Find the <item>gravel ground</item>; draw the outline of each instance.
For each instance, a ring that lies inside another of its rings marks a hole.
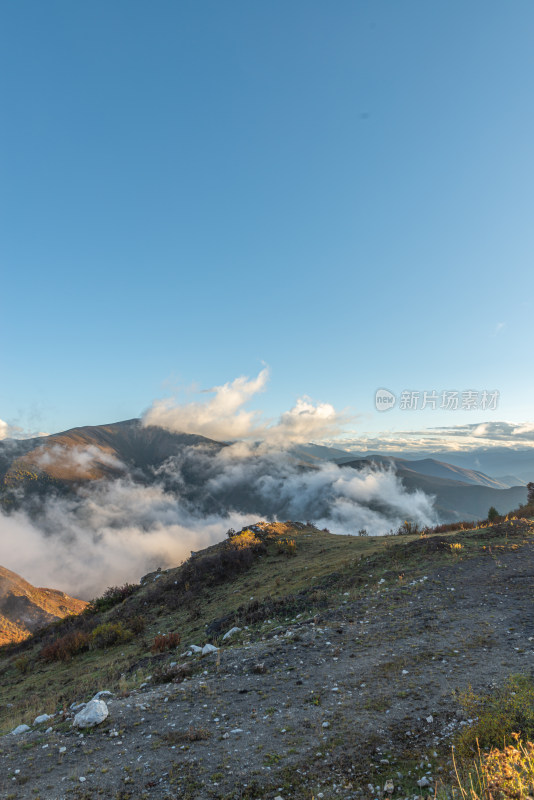
[[[413,761],[411,781],[428,779],[431,794],[438,761],[434,755],[450,751],[450,737],[465,721],[452,695],[456,688],[488,689],[512,673],[531,673],[534,653],[534,618],[532,614],[533,543],[527,543],[518,549],[486,554],[444,567],[430,567],[421,578],[407,585],[398,577],[380,584],[370,574],[366,597],[355,602],[342,593],[339,606],[311,619],[304,615],[254,640],[245,640],[209,655],[173,657],[181,664],[193,664],[193,674],[181,682],[142,687],[126,696],[106,698],[110,715],[103,724],[82,734],[71,726],[71,717],[54,719],[23,734],[0,738],[0,798],[59,800],[65,798],[108,798],[122,800],[145,798],[332,798],[376,797],[387,779],[395,784],[395,796],[404,796],[408,759]]]

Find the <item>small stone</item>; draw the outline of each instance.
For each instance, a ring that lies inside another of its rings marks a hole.
[[[30,730],[30,726],[29,726],[25,724],[22,724],[18,726],[11,732],[13,736],[14,735],[18,735],[26,732]]]
[[[216,652],[218,648],[213,645],[208,643],[202,648],[202,655],[205,655]]]
[[[46,722],[52,719],[53,715],[43,714],[38,716],[34,719],[33,725],[37,725]]]
[[[387,779],[384,785],[384,792],[389,794],[393,793],[394,789],[394,785],[392,780],[390,778],[388,781]]]
[[[241,632],[241,628],[236,626],[234,626],[223,635],[223,640],[225,640],[231,637],[237,633]]]
[[[422,788],[425,787],[430,786],[431,784],[430,780],[425,776],[424,776],[416,782],[418,786]]]
[[[325,729],[330,727],[330,723],[327,721],[326,721],[322,723],[322,727],[325,728]]]
[[[113,693],[107,690],[102,690],[98,692],[97,692],[92,699],[96,700],[100,699],[104,697],[111,697]]]

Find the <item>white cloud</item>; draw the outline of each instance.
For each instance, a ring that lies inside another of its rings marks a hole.
[[[438,451],[445,452],[467,452],[482,448],[505,447],[512,449],[523,449],[534,447],[534,423],[529,422],[515,423],[503,421],[495,421],[470,424],[393,432],[387,431],[370,434],[363,434],[330,441],[331,446],[341,447],[349,451],[368,453],[407,452],[424,454]]]
[[[268,378],[268,369],[263,369],[255,379],[240,377],[229,383],[214,387],[208,391],[215,396],[204,402],[193,402],[180,405],[173,399],[155,401],[150,409],[145,413],[143,421],[146,426],[157,426],[173,432],[181,432],[201,435],[218,440],[228,440],[248,438],[257,430],[257,412],[246,411],[241,407],[253,396],[264,389]]]
[[[50,434],[43,432],[37,432],[25,430],[17,425],[12,425],[1,419],[0,420],[0,440],[3,440],[7,438],[20,439],[26,439],[44,436],[48,436]]]
[[[108,586],[135,580],[157,566],[176,566],[194,550],[198,550],[223,539],[229,526],[238,529],[264,518],[302,520],[311,519],[320,527],[329,527],[335,533],[354,533],[365,527],[370,534],[382,535],[408,517],[424,525],[437,522],[431,498],[419,492],[408,494],[392,470],[355,470],[325,463],[316,469],[305,470],[286,452],[245,449],[239,444],[225,448],[216,456],[205,448],[190,448],[178,458],[168,460],[148,487],[127,478],[91,482],[66,497],[48,496],[32,504],[32,516],[20,510],[8,515],[0,512],[0,563],[38,585],[47,585],[84,598],[98,595]],[[191,482],[192,472],[197,476],[197,484]]]
[[[233,381],[208,390],[214,396],[205,401],[180,404],[172,399],[155,401],[143,418],[144,425],[161,427],[172,432],[199,434],[220,441],[249,440],[261,440],[268,446],[283,447],[336,435],[347,420],[328,403],[315,404],[306,396],[299,398],[294,407],[283,413],[276,424],[264,419],[260,411],[247,411],[243,407],[252,397],[265,389],[269,376],[268,369],[263,369],[255,379],[240,377]]]
[[[121,471],[126,471],[125,465],[111,453],[107,452],[103,449],[92,445],[83,447],[79,446],[66,447],[56,443],[50,447],[39,448],[33,455],[33,459],[38,467],[45,469],[58,469],[74,472],[77,478],[87,477],[94,467],[102,466]]]

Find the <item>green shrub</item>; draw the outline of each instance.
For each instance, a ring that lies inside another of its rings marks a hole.
[[[500,517],[499,513],[495,507],[491,506],[488,511],[488,515],[487,516],[488,522],[495,522]]]
[[[109,587],[100,598],[93,599],[88,607],[92,612],[105,611],[120,603],[140,588],[139,585],[127,583],[119,587]]]
[[[476,695],[471,688],[458,696],[460,702],[468,718],[476,718],[474,724],[464,727],[457,736],[456,749],[461,758],[472,758],[479,749],[502,748],[513,742],[513,734],[518,734],[521,741],[526,741],[534,738],[534,681],[530,676],[514,675],[509,677],[503,686],[488,695]]]
[[[397,530],[397,535],[417,535],[421,533],[420,529],[417,523],[411,522],[406,520]]]
[[[141,633],[145,630],[146,626],[146,621],[143,615],[137,615],[127,619],[127,627],[131,630],[133,634],[137,635]]]
[[[30,664],[28,657],[24,655],[18,658],[15,662],[15,667],[21,674],[25,674],[28,672]]]
[[[91,647],[94,649],[102,649],[129,641],[133,636],[132,631],[127,628],[121,623],[108,622],[99,625],[91,632]]]
[[[277,541],[277,550],[278,554],[283,554],[289,556],[296,556],[297,552],[297,547],[295,539],[284,538]]]

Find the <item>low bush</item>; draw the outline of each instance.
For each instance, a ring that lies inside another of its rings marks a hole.
[[[297,548],[296,541],[293,539],[284,538],[277,541],[277,550],[278,554],[282,554],[288,556],[297,556]]]
[[[137,615],[136,616],[130,617],[126,620],[127,627],[131,630],[133,634],[137,635],[141,633],[145,630],[146,626],[146,621],[143,615]]]
[[[514,675],[509,677],[502,687],[487,695],[476,695],[471,688],[459,695],[459,700],[467,716],[476,720],[472,725],[466,726],[459,732],[455,743],[457,752],[460,758],[471,758],[476,755],[479,749],[502,748],[512,743],[515,734],[523,741],[534,739],[534,681],[530,676]]]
[[[249,530],[245,530],[238,534],[235,534],[229,538],[228,545],[232,548],[240,550],[250,548],[255,550],[264,549],[263,541],[253,532]]]
[[[126,583],[122,586],[110,587],[106,590],[102,596],[91,601],[88,607],[89,610],[93,612],[98,612],[105,611],[124,601],[128,597],[139,589],[139,585]]]
[[[515,735],[513,743],[502,749],[493,748],[488,754],[479,752],[473,764],[467,769],[456,770],[457,783],[462,800],[527,800],[534,795],[534,744],[528,741],[524,743],[519,741],[519,737]]]
[[[29,670],[30,664],[29,660],[27,656],[20,656],[15,662],[15,668],[22,674],[26,674]]]
[[[88,649],[91,639],[91,635],[80,631],[74,631],[68,633],[43,647],[40,653],[40,657],[47,662],[58,661],[69,661],[75,655]]]
[[[171,633],[167,634],[160,634],[155,636],[151,649],[151,653],[162,653],[176,647],[180,644],[181,638],[180,633]]]
[[[133,636],[132,631],[127,628],[120,622],[116,623],[112,622],[107,622],[99,625],[93,630],[90,636],[91,647],[94,649],[104,649],[122,643],[129,641]]]

